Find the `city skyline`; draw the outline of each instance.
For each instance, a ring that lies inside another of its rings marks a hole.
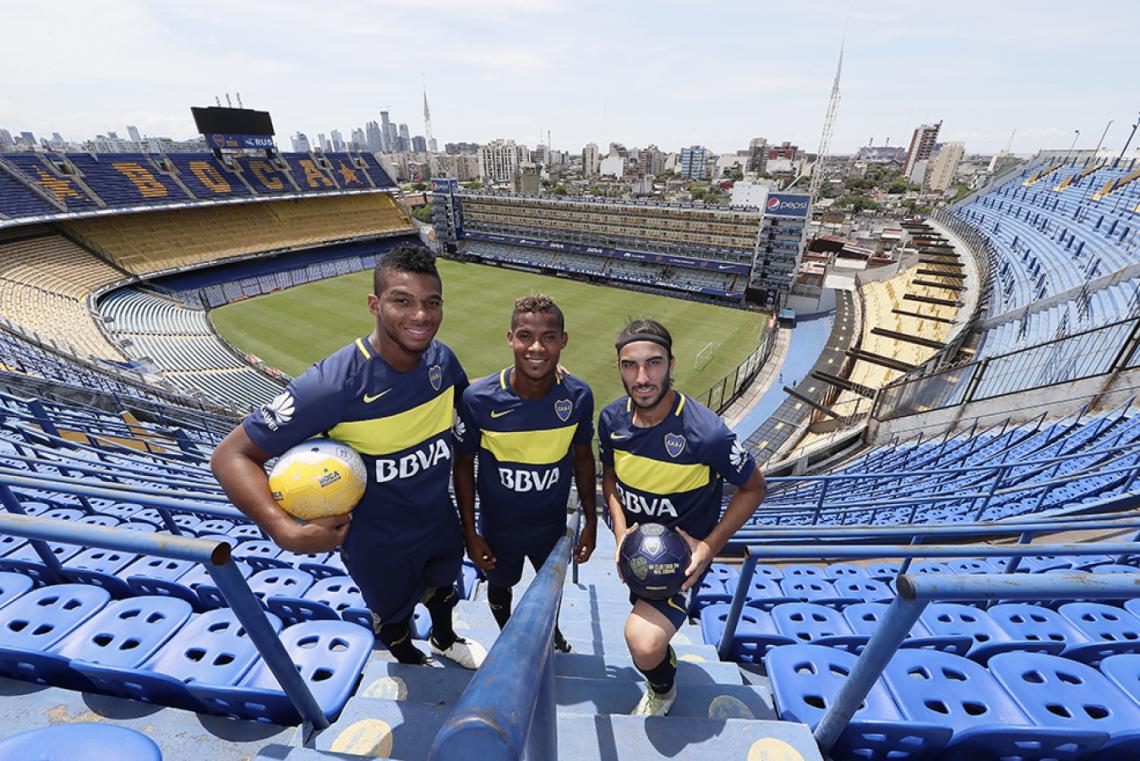
[[[846,33],[843,93],[831,152],[848,154],[869,143],[904,145],[917,125],[942,120],[944,142],[964,142],[971,154],[1001,151],[1015,129],[1014,152],[1067,146],[1079,128],[1079,147],[1092,148],[1110,118],[1105,148],[1123,146],[1138,106],[1122,101],[1138,56],[1126,46],[1104,46],[1099,25],[1073,24],[1068,5],[1016,4],[959,3],[952,8],[913,7],[905,2],[788,6],[722,4],[706,10],[695,33],[690,9],[677,3],[604,6],[592,3],[436,0],[411,6],[341,0],[314,17],[298,3],[224,5],[208,0],[191,8],[156,6],[136,0],[116,0],[96,8],[66,1],[50,6],[12,8],[3,17],[26,27],[49,23],[56,44],[84,52],[84,67],[67,66],[63,57],[38,58],[37,67],[24,66],[39,44],[34,35],[21,36],[0,52],[4,71],[21,70],[0,95],[0,122],[13,132],[59,133],[72,142],[135,125],[147,136],[193,137],[189,105],[212,105],[214,97],[241,92],[245,106],[271,111],[282,148],[291,134],[351,133],[386,110],[408,122],[412,135],[422,134],[423,85],[431,97],[433,135],[439,143],[507,138],[533,147],[550,131],[554,149],[576,152],[587,143],[657,144],[668,152],[698,143],[719,154],[745,149],[753,136],[795,143],[811,151],[818,143],[839,44]],[[1140,20],[1131,4],[1101,5],[1117,25]],[[644,35],[622,34],[634,22]]]

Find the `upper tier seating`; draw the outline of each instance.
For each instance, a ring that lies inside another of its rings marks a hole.
[[[251,195],[250,190],[239,175],[211,154],[168,154],[167,158],[177,173],[180,180],[199,199],[231,198]]]
[[[139,154],[107,154],[97,157],[84,153],[67,154],[67,159],[78,169],[85,183],[97,191],[101,199],[111,206],[134,206],[164,203],[185,202],[193,199],[175,181],[158,169],[147,156]]]
[[[96,288],[123,279],[124,275],[62,236],[46,236],[23,241],[0,244],[0,313],[17,325],[61,346],[71,346],[77,355],[124,361],[123,355],[103,337],[92,320],[86,301],[87,295]]]
[[[363,194],[351,196],[311,198],[235,205],[222,208],[203,207],[106,218],[77,220],[69,224],[71,230],[81,239],[128,270],[141,275],[182,268],[191,268],[246,254],[305,247],[334,240],[412,232],[412,224],[387,194]]]
[[[63,174],[46,158],[34,153],[5,154],[3,158],[19,172],[15,178],[26,184],[35,185],[52,196],[70,212],[93,210],[101,207],[96,200],[72,178]]]

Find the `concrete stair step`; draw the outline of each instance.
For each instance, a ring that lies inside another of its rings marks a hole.
[[[609,679],[620,678],[630,681],[643,682],[643,678],[627,654],[590,655],[580,653],[556,654],[555,661],[556,676],[575,677],[593,679]],[[679,684],[705,684],[740,685],[744,682],[735,664],[716,661],[692,661],[681,658],[678,662],[677,680]]]
[[[558,718],[558,758],[579,761],[612,761],[621,760],[654,761],[665,758],[671,761],[705,761],[725,759],[737,759],[754,761],[823,761],[807,725],[786,722],[732,719],[719,720],[691,718],[657,717],[644,718],[621,715],[590,716],[579,714],[560,714]]]
[[[473,673],[459,668],[409,666],[396,663],[370,663],[363,674],[361,685],[354,698],[417,702],[450,709],[468,685]],[[686,674],[671,716],[693,716],[703,718],[775,718],[770,693],[766,689],[739,684],[702,684],[693,682],[693,675]],[[614,670],[599,678],[560,676],[556,678],[556,699],[560,709],[572,713],[629,713],[641,697],[645,683],[633,680],[626,670]]]
[[[566,639],[597,641],[606,652],[626,652],[627,647],[622,627],[570,621],[559,624]],[[455,630],[462,637],[475,640],[489,649],[498,637],[500,632],[496,624],[489,627],[471,627],[457,620]],[[672,641],[674,645],[704,645],[699,629],[688,626],[677,632]],[[423,650],[427,653],[426,643],[415,643]]]
[[[672,645],[679,658],[693,660],[718,661],[719,657],[714,647],[703,644],[684,644],[674,641]],[[567,638],[567,642],[571,645],[573,653],[600,655],[606,654],[605,643],[592,640],[572,638]],[[611,644],[609,652],[617,654],[625,652],[625,647],[615,646]]]
[[[405,761],[422,761],[427,758],[432,742],[451,710],[451,706],[435,706],[416,702],[387,700],[354,696],[347,703],[338,721],[327,729],[315,734],[305,745],[315,750],[352,754],[360,758],[390,758]]]
[[[265,747],[251,761],[356,761],[360,759],[375,758],[374,756],[365,756],[358,754],[349,754],[318,750],[281,744],[273,744]]]

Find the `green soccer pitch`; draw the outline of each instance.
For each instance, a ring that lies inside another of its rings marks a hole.
[[[615,363],[614,337],[629,319],[648,317],[660,320],[672,332],[676,358],[675,387],[699,399],[719,380],[738,366],[757,346],[767,325],[767,314],[740,310],[476,264],[463,264],[441,259],[438,263],[444,287],[444,319],[438,338],[453,348],[472,380],[514,363],[505,337],[515,297],[539,290],[552,295],[565,314],[569,339],[561,363],[593,387],[597,409],[624,394]],[[366,295],[371,289],[371,271],[321,281],[217,308],[209,314],[217,331],[235,346],[294,376],[301,374],[309,365],[373,329],[374,321],[366,307]]]

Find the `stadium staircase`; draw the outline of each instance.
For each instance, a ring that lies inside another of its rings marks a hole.
[[[593,560],[580,567],[579,583],[568,582],[563,589],[560,628],[574,652],[554,655],[558,757],[564,759],[771,759],[821,759],[806,725],[776,720],[770,692],[761,679],[718,657],[715,647],[703,644],[699,626],[686,623],[673,642],[678,658],[678,700],[668,717],[650,718],[629,716],[644,690],[644,679],[632,664],[622,631],[629,608],[626,588],[616,578],[611,560],[614,553],[613,536],[603,525]],[[257,759],[269,759],[368,758],[426,759],[433,741],[471,679],[473,673],[439,660],[426,668],[396,663],[385,650],[375,650],[364,670],[360,685],[335,724],[304,742],[299,731],[290,744],[266,748]],[[491,647],[500,633],[480,589],[475,599],[461,601],[455,612],[456,632]],[[516,608],[523,594],[516,588]]]

